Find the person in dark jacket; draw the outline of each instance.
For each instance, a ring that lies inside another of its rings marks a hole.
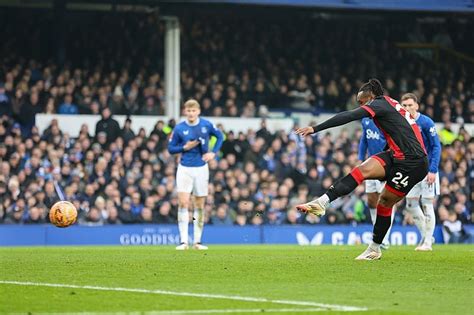
[[[121,131],[121,136],[125,143],[127,143],[134,138],[135,138],[135,134],[131,128],[131,120],[130,118],[126,118],[124,126]]]
[[[29,101],[22,104],[20,110],[20,121],[22,129],[22,135],[25,137],[29,137],[31,133],[31,129],[36,123],[35,117],[37,113],[40,113],[44,110],[39,102],[39,96],[37,92],[31,93]]]
[[[104,107],[102,111],[102,118],[101,120],[97,122],[96,127],[95,135],[97,136],[100,132],[105,132],[107,135],[107,144],[111,144],[110,143],[115,141],[121,134],[121,130],[119,125],[117,121],[116,120],[112,118],[112,115],[110,110],[108,107]]]

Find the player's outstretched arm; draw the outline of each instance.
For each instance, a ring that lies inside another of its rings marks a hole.
[[[296,134],[304,136],[322,131],[331,128],[349,123],[349,122],[361,119],[365,117],[370,117],[370,114],[365,110],[361,108],[356,109],[339,113],[322,123],[317,126],[311,127],[306,127],[300,128],[295,131]]]

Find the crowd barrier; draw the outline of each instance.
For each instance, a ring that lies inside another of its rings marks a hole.
[[[51,225],[26,226],[22,225],[2,225],[0,229],[0,246],[48,246],[85,245],[175,245],[179,243],[179,233],[176,225],[140,225],[90,226],[75,226],[65,229],[57,228]],[[349,226],[345,225],[331,226],[307,226],[301,225],[299,226],[206,226],[204,231],[203,242],[207,244],[280,244],[317,245],[330,244],[335,245],[369,243],[372,236],[372,225]],[[392,245],[416,245],[421,238],[415,227],[394,226],[390,238]],[[437,226],[435,232],[436,243],[443,243],[441,227]],[[469,226],[470,233],[474,235],[474,226]],[[193,235],[191,227],[190,232],[191,241]]]

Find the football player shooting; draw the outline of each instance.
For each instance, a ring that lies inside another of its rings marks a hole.
[[[296,134],[305,136],[367,117],[371,117],[379,128],[383,132],[389,146],[389,150],[370,157],[360,165],[354,168],[351,173],[335,183],[324,195],[305,204],[298,205],[297,209],[302,212],[308,212],[320,216],[325,215],[325,210],[332,201],[351,192],[366,179],[376,179],[386,181],[385,186],[381,193],[376,207],[377,213],[376,221],[373,230],[373,241],[363,253],[355,259],[360,260],[371,260],[380,259],[382,255],[380,246],[391,224],[392,207],[398,202],[420,181],[428,174],[428,161],[420,131],[413,118],[398,102],[384,95],[383,87],[377,79],[370,79],[367,83],[363,84],[359,91],[367,98],[367,102],[357,109],[340,113],[317,126],[300,128],[296,130]]]
[[[186,120],[176,125],[169,142],[168,149],[171,154],[182,154],[176,177],[178,196],[178,222],[181,244],[175,248],[178,250],[185,250],[189,248],[188,241],[189,211],[191,203],[190,198],[192,193],[194,197],[194,249],[205,250],[208,248],[200,243],[203,230],[204,220],[204,207],[206,198],[208,194],[209,169],[207,162],[215,158],[216,154],[221,148],[223,141],[223,136],[220,130],[218,129],[209,121],[199,117],[200,113],[200,104],[195,100],[189,100],[184,104]],[[217,140],[211,152],[209,152],[209,144],[210,136],[215,136]]]
[[[432,251],[432,239],[436,223],[436,219],[433,205],[435,196],[439,195],[439,181],[438,168],[441,156],[441,146],[434,122],[431,118],[418,112],[419,107],[417,95],[411,93],[407,93],[402,96],[402,105],[414,118],[421,131],[428,155],[429,163],[429,173],[424,179],[413,187],[406,197],[407,203],[407,209],[412,215],[415,223],[419,230],[422,237],[421,241],[415,250],[420,251]],[[422,209],[420,206],[420,196],[421,198],[421,203]]]
[[[359,146],[358,158],[361,163],[366,159],[367,153],[369,157],[384,151],[387,144],[384,136],[374,123],[372,119],[368,118],[363,118],[361,122],[362,126],[362,135],[360,139]],[[379,197],[385,183],[379,180],[373,180],[367,179],[365,182],[365,191],[367,195],[367,202],[370,212],[372,224],[375,224],[376,218],[376,208]],[[368,102],[367,95],[360,91],[357,96],[357,100],[360,105],[363,105]],[[386,234],[381,247],[383,249],[388,249],[390,245],[389,241],[390,229],[389,229]],[[392,225],[394,218],[394,211],[393,210],[391,219]]]

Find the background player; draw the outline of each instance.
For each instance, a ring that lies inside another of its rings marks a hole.
[[[295,133],[304,136],[366,117],[372,117],[376,124],[384,134],[390,149],[371,157],[351,171],[351,173],[335,183],[324,195],[310,202],[296,206],[299,211],[306,212],[321,216],[325,214],[325,210],[330,202],[353,191],[360,183],[367,179],[387,180],[385,186],[380,196],[377,206],[377,216],[373,231],[373,241],[363,253],[355,259],[360,260],[372,260],[379,259],[382,255],[380,246],[391,224],[392,207],[398,202],[419,182],[428,174],[428,162],[419,128],[411,115],[397,102],[384,94],[383,87],[377,79],[371,79],[360,88],[359,92],[363,92],[362,97],[368,97],[368,102],[359,108],[353,110],[340,113],[317,126],[300,128]]]
[[[434,122],[431,118],[418,112],[419,106],[417,96],[412,93],[407,93],[402,96],[402,105],[414,118],[421,131],[428,156],[429,162],[429,171],[426,177],[420,182],[413,187],[406,197],[407,203],[407,210],[412,214],[414,221],[418,228],[422,237],[420,244],[416,248],[417,251],[432,251],[432,239],[435,227],[436,221],[433,203],[435,196],[439,195],[440,189],[438,170],[441,154],[441,146]],[[420,196],[421,198],[421,208],[420,205]]]
[[[220,130],[209,121],[199,117],[200,113],[200,104],[195,100],[189,100],[184,104],[186,120],[176,125],[174,129],[168,145],[168,149],[170,153],[175,154],[181,153],[181,158],[178,166],[176,179],[179,203],[178,216],[178,222],[181,244],[175,248],[178,250],[185,250],[189,248],[188,235],[190,199],[192,193],[194,197],[194,249],[203,250],[208,248],[200,243],[203,230],[204,220],[204,205],[208,192],[209,170],[207,162],[215,158],[216,154],[220,149],[223,142],[223,136]],[[211,136],[215,136],[217,140],[211,152],[209,152],[209,141]]]
[[[386,146],[386,141],[384,136],[376,126],[372,119],[368,118],[363,118],[361,122],[362,126],[362,134],[359,145],[359,153],[358,158],[361,162],[365,160],[368,152],[369,157],[377,154],[383,151]],[[367,179],[365,182],[365,189],[367,196],[367,202],[369,209],[372,223],[375,224],[376,218],[376,208],[379,197],[383,189],[384,181]],[[383,241],[382,246],[383,249],[388,249],[389,245],[389,238],[391,227],[390,227]],[[368,101],[367,98],[362,97],[364,93],[360,91],[357,96],[357,100],[360,105],[364,105]],[[392,212],[392,223],[393,225],[394,212]]]

